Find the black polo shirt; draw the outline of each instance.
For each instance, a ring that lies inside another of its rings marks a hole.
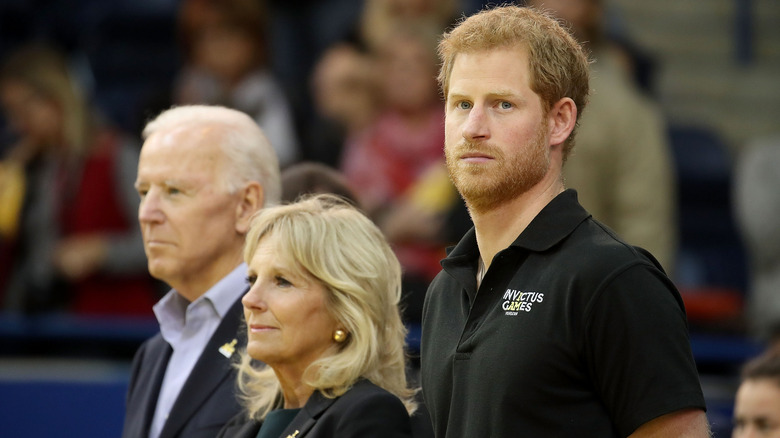
[[[495,256],[478,292],[476,286],[478,251],[474,230],[470,230],[442,263],[443,268],[428,289],[423,315],[421,372],[423,391],[437,437],[625,437],[647,421],[682,408],[705,408],[697,371],[691,352],[683,303],[675,287],[649,254],[620,240],[614,233],[590,217],[577,201],[576,192],[568,189],[548,204],[510,246]]]

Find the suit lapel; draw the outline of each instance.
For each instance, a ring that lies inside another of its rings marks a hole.
[[[134,387],[139,393],[133,397],[128,412],[134,413],[132,418],[129,417],[125,420],[133,425],[138,424],[141,429],[137,436],[146,436],[151,426],[151,422],[156,408],[157,401],[168,362],[172,353],[172,347],[158,334],[148,342],[144,356],[153,362],[149,367],[142,367]]]
[[[209,397],[220,383],[232,376],[232,359],[236,357],[239,349],[245,345],[245,335],[238,333],[242,320],[242,308],[241,299],[239,298],[224,317],[202,353],[185,383],[172,408],[169,416],[161,432],[160,438],[174,437],[192,416]],[[230,359],[220,352],[220,347],[237,339],[239,343],[232,352]]]
[[[318,418],[322,415],[324,411],[332,405],[337,400],[329,398],[323,396],[319,391],[315,391],[309,399],[302,410],[295,417],[287,428],[281,433],[281,438],[303,438],[314,426]]]

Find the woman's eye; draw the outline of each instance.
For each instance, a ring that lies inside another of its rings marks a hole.
[[[246,280],[250,285],[254,285],[257,279],[257,276],[255,275],[249,275],[246,278]]]
[[[288,287],[292,286],[292,283],[282,276],[276,276],[275,279],[277,286],[282,287]]]

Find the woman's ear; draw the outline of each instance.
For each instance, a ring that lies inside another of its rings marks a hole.
[[[264,194],[263,189],[259,182],[255,181],[251,181],[246,183],[244,187],[240,192],[240,198],[236,208],[236,231],[240,234],[246,234],[249,230],[251,219],[255,213],[263,206],[264,198]]]
[[[577,119],[577,106],[571,98],[565,97],[554,104],[548,115],[548,128],[550,131],[550,145],[555,146],[563,143],[569,136],[574,129]]]

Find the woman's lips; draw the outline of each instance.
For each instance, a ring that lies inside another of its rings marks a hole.
[[[249,330],[253,333],[260,333],[269,331],[274,330],[277,328],[275,327],[259,324],[252,324],[249,326]]]

